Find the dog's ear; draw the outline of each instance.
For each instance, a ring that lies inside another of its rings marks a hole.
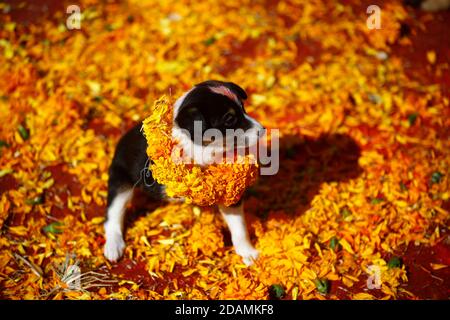
[[[234,93],[241,99],[239,100],[245,100],[247,99],[247,95],[244,89],[232,82],[224,82],[224,85]]]

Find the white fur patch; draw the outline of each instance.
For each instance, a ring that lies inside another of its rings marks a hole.
[[[246,224],[243,209],[243,205],[241,202],[241,205],[237,207],[227,207],[219,204],[219,209],[227,224],[230,231],[233,245],[235,249],[236,253],[242,257],[244,263],[248,266],[252,265],[259,255],[259,253],[253,246],[250,241]]]
[[[108,260],[112,262],[116,262],[123,254],[123,252],[125,248],[125,243],[123,239],[123,237],[121,233],[109,233],[109,235],[107,235],[107,240],[104,247],[104,255]]]
[[[133,193],[133,189],[128,189],[128,190],[120,192],[113,200],[107,211],[107,220],[104,225],[106,242],[104,248],[104,255],[108,260],[113,262],[118,260],[123,254],[124,249],[125,245],[123,238],[124,217],[127,203],[131,200]]]
[[[175,121],[175,119],[178,114],[180,108],[186,97],[192,90],[191,88],[190,90],[183,93],[182,96],[179,97],[174,104],[173,121]]]

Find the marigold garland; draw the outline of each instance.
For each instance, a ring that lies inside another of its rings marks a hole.
[[[178,198],[184,198],[186,202],[202,206],[213,205],[219,203],[229,206],[238,202],[246,188],[254,183],[258,176],[258,164],[253,161],[251,155],[240,158],[238,163],[229,164],[223,163],[200,166],[195,164],[177,163],[172,160],[172,151],[176,143],[171,137],[173,108],[164,95],[154,103],[150,116],[143,121],[143,132],[148,144],[147,153],[152,162],[151,169],[154,179],[159,183],[165,185],[167,196]]]

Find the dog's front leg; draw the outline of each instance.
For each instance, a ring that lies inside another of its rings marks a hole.
[[[114,262],[118,260],[123,254],[125,247],[125,243],[123,238],[124,220],[127,203],[131,200],[133,193],[133,189],[127,189],[120,192],[114,189],[110,188],[109,193],[110,191],[111,202],[108,207],[107,212],[107,219],[104,225],[106,241],[104,247],[104,255],[109,261]]]
[[[258,258],[259,253],[253,246],[250,241],[248,231],[246,226],[243,208],[243,201],[241,201],[235,206],[227,207],[223,205],[218,205],[219,209],[227,224],[230,231],[233,245],[237,254],[243,258],[243,262],[248,266],[252,265],[254,261]]]

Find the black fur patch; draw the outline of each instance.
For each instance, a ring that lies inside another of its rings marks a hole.
[[[176,124],[181,128],[187,130],[190,134],[192,139],[194,139],[194,121],[198,121],[202,123],[202,134],[207,130],[212,128],[220,130],[223,136],[226,134],[226,129],[237,129],[248,130],[252,124],[245,116],[245,111],[244,107],[228,97],[218,93],[212,92],[209,87],[225,86],[242,100],[247,98],[245,91],[234,83],[214,81],[212,80],[197,84],[185,98],[180,107],[175,119]],[[233,110],[231,118],[230,122],[230,111]]]

